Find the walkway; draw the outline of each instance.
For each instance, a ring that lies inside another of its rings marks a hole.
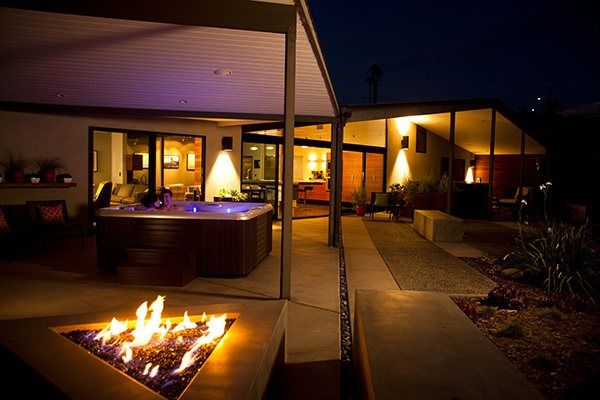
[[[355,289],[399,290],[396,282],[369,236],[364,220],[355,216],[343,216],[342,221],[344,251],[327,246],[327,218],[298,219],[293,221],[291,296],[288,319],[287,357],[283,383],[278,399],[339,399],[341,391],[340,361],[341,357],[340,324],[340,255],[344,258],[349,301],[350,317],[353,313]],[[191,305],[235,303],[249,304],[279,298],[279,286],[280,222],[274,225],[273,252],[249,277],[236,279],[198,278],[182,288],[126,285],[117,284],[117,275],[107,274],[96,268],[95,237],[86,237],[83,253],[76,239],[69,239],[65,245],[58,244],[45,255],[19,253],[11,264],[0,264],[0,320],[103,312],[132,313],[143,301],[152,301],[158,294],[166,296],[165,308]],[[34,387],[23,387],[24,392],[35,391]],[[390,226],[396,223],[386,221]]]

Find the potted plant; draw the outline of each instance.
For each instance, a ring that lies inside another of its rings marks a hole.
[[[27,174],[26,173],[24,182],[39,183],[40,181],[40,176],[39,174],[34,172],[34,173]]]
[[[64,174],[60,174],[56,175],[56,181],[60,183],[71,183],[72,181],[72,175],[69,173],[62,173]]]
[[[64,161],[59,158],[42,157],[35,160],[34,162],[38,169],[44,183],[56,183],[56,171],[61,169],[65,169],[65,165]]]
[[[231,194],[230,196],[229,190],[222,188],[220,190],[219,188],[218,196],[214,196],[213,200],[216,202],[223,201],[232,201]]]
[[[353,199],[352,203],[355,208],[357,216],[363,216],[366,214],[367,200],[367,196],[366,189],[364,183],[361,183],[358,188],[354,187],[351,195]]]
[[[246,193],[241,192],[234,189],[230,190],[226,189],[220,189],[218,195],[214,197],[214,201],[242,202],[246,200],[248,196]]]
[[[411,201],[415,209],[437,210],[446,211],[447,197],[446,193],[449,182],[446,178],[434,178],[431,174],[427,174],[422,180],[418,181],[414,190],[410,195]]]
[[[247,200],[248,196],[248,194],[243,192],[238,191],[234,189],[233,189],[229,192],[234,202],[242,202]]]
[[[24,156],[24,152],[20,152],[16,153],[11,150],[6,150],[6,159],[0,161],[0,165],[4,168],[7,179],[7,182],[18,183],[23,183],[24,181],[25,169],[29,167],[30,163]]]

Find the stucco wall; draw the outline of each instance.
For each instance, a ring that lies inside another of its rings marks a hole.
[[[236,189],[240,186],[239,174],[241,151],[241,127],[219,127],[213,122],[167,118],[137,118],[60,115],[0,111],[0,159],[6,158],[5,150],[9,149],[16,152],[24,151],[27,158],[31,160],[41,156],[59,157],[65,162],[77,186],[66,189],[0,189],[0,204],[23,204],[26,200],[45,199],[66,199],[70,216],[87,220],[88,197],[93,184],[88,175],[88,166],[90,154],[88,154],[88,132],[90,127],[105,128],[115,130],[123,129],[202,136],[206,136],[206,198],[211,199],[224,184]],[[221,140],[223,136],[233,136],[234,152],[221,152]]]
[[[427,144],[426,153],[416,153],[416,124],[406,121],[399,123],[393,119],[388,120],[388,157],[387,161],[388,181],[386,187],[394,183],[401,183],[407,175],[418,181],[429,175],[439,179],[440,175],[442,158],[450,158],[450,143],[444,139],[431,132],[427,131]],[[469,164],[469,160],[473,159],[474,155],[463,149],[457,146],[455,149],[454,159],[464,159],[467,168]],[[402,136],[409,136],[409,147],[406,151],[401,149]]]

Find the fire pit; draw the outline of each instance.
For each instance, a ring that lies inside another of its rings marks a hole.
[[[174,326],[186,320],[185,314],[186,310],[190,321],[202,321],[202,314],[218,316],[226,314],[228,319],[235,320],[186,388],[178,398],[232,399],[259,398],[273,391],[284,362],[287,302],[275,300],[242,305],[234,304],[189,307],[164,311],[164,318],[169,318]],[[101,330],[108,326],[112,318],[124,322],[130,314],[109,317],[105,314],[68,316],[5,321],[0,322],[0,341],[8,349],[67,397],[75,399],[83,398],[88,399],[123,398],[131,399],[174,398],[163,396],[93,355],[66,337],[69,332]]]

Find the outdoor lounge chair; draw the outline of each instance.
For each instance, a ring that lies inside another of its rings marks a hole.
[[[47,200],[45,201],[26,201],[30,219],[33,222],[38,239],[38,249],[39,253],[45,253],[46,249],[47,239],[56,235],[64,233],[63,240],[63,244],[71,231],[75,230],[79,231],[81,243],[81,249],[84,249],[83,222],[73,222],[69,220],[66,204],[66,200]]]
[[[385,211],[390,214],[389,217],[391,220],[394,207],[394,205],[391,199],[391,194],[386,192],[371,192],[370,215],[373,220],[374,218],[374,213],[378,210]]]

